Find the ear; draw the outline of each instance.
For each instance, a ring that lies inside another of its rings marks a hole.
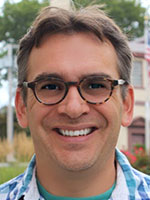
[[[130,84],[127,89],[127,91],[125,99],[123,101],[123,107],[122,122],[122,126],[126,126],[125,127],[130,125],[132,121],[133,116],[134,104],[134,91],[132,86]]]
[[[27,109],[21,93],[21,89],[19,88],[17,88],[16,92],[15,101],[16,113],[19,125],[23,128],[27,128],[28,126],[27,113]]]

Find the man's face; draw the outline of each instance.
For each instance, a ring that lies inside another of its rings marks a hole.
[[[47,106],[40,103],[36,100],[31,89],[28,89],[27,102],[26,106],[23,104],[19,90],[18,91],[16,97],[16,107],[20,124],[24,127],[29,126],[33,139],[37,160],[37,162],[49,163],[52,167],[58,167],[63,169],[76,171],[90,168],[91,166],[103,167],[107,164],[112,163],[114,159],[114,151],[118,136],[121,124],[125,126],[129,124],[131,120],[133,107],[133,95],[131,86],[128,90],[126,100],[122,100],[121,94],[119,86],[115,87],[110,100],[103,104],[97,105],[93,105],[88,103],[81,98],[76,87],[75,86],[71,86],[65,99],[57,105]],[[120,79],[117,69],[117,57],[113,47],[109,41],[101,42],[93,34],[79,33],[71,35],[57,34],[43,39],[40,47],[32,49],[29,59],[29,65],[27,81],[33,81],[39,76],[44,74],[47,75],[55,74],[62,78],[65,81],[79,81],[81,77],[96,74],[104,74],[113,79]],[[63,136],[60,132],[68,132],[70,134],[75,131],[89,133],[84,136]]]

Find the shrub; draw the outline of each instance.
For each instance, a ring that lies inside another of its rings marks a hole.
[[[0,162],[6,162],[7,156],[12,150],[11,146],[6,139],[1,140],[0,138]]]
[[[139,145],[136,145],[134,148],[133,153],[131,153],[127,151],[122,151],[127,157],[132,166],[136,169],[142,172],[150,175],[150,157],[146,154],[145,149],[145,148]]]
[[[11,165],[6,167],[1,167],[0,170],[0,184],[1,184],[17,176],[25,171],[26,167],[27,166],[20,166],[16,164],[15,165]]]
[[[13,153],[16,160],[16,161],[21,162],[28,162],[31,158],[34,152],[33,144],[32,141],[31,137],[27,137],[26,134],[27,133],[21,132],[23,133],[15,134],[14,139],[13,145],[10,145],[6,139],[2,140],[0,140],[0,162],[6,162],[7,160],[7,156],[9,153]]]
[[[14,138],[14,145],[15,159],[16,157],[17,161],[24,162],[28,162],[31,158],[34,152],[33,144],[32,141],[31,137],[27,137],[25,133],[19,133],[21,134],[17,134]]]
[[[132,154],[128,151],[121,150],[126,156],[131,164],[133,165],[136,161],[136,159],[137,159],[135,155]]]

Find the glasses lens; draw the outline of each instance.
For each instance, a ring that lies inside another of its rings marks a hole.
[[[54,79],[50,79],[48,80],[44,80],[36,83],[35,90],[36,95],[39,100],[43,103],[48,104],[54,104],[58,102],[64,97],[66,89],[65,84],[60,80]]]
[[[85,99],[89,102],[94,103],[101,103],[108,99],[111,93],[112,88],[111,85],[111,81],[105,79],[101,77],[94,77],[90,78],[92,77],[85,79],[81,82],[80,87],[80,91],[84,99]]]

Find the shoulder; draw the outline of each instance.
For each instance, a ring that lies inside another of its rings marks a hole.
[[[146,200],[150,199],[150,176],[143,173],[133,168],[130,164],[128,160],[124,154],[123,154],[118,150],[116,150],[116,158],[121,168],[125,178],[127,187],[129,191],[130,196],[133,196],[137,198],[135,199],[148,199]]]
[[[0,185],[0,199],[4,199],[3,200],[7,199],[8,195],[9,197],[11,193],[14,194],[15,194],[19,187],[19,186],[21,183],[24,176],[24,173],[14,178],[7,182]]]
[[[34,155],[30,162],[27,168],[23,174],[21,174],[18,176],[5,183],[0,185],[0,200],[18,200],[19,197],[28,191],[29,186],[32,181],[33,175],[35,179],[35,157]]]
[[[145,197],[146,200],[146,194],[148,195],[147,198],[149,197],[150,200],[150,176],[143,173],[133,168],[132,169],[133,174],[137,187],[138,193],[142,194],[141,195],[141,196]]]

